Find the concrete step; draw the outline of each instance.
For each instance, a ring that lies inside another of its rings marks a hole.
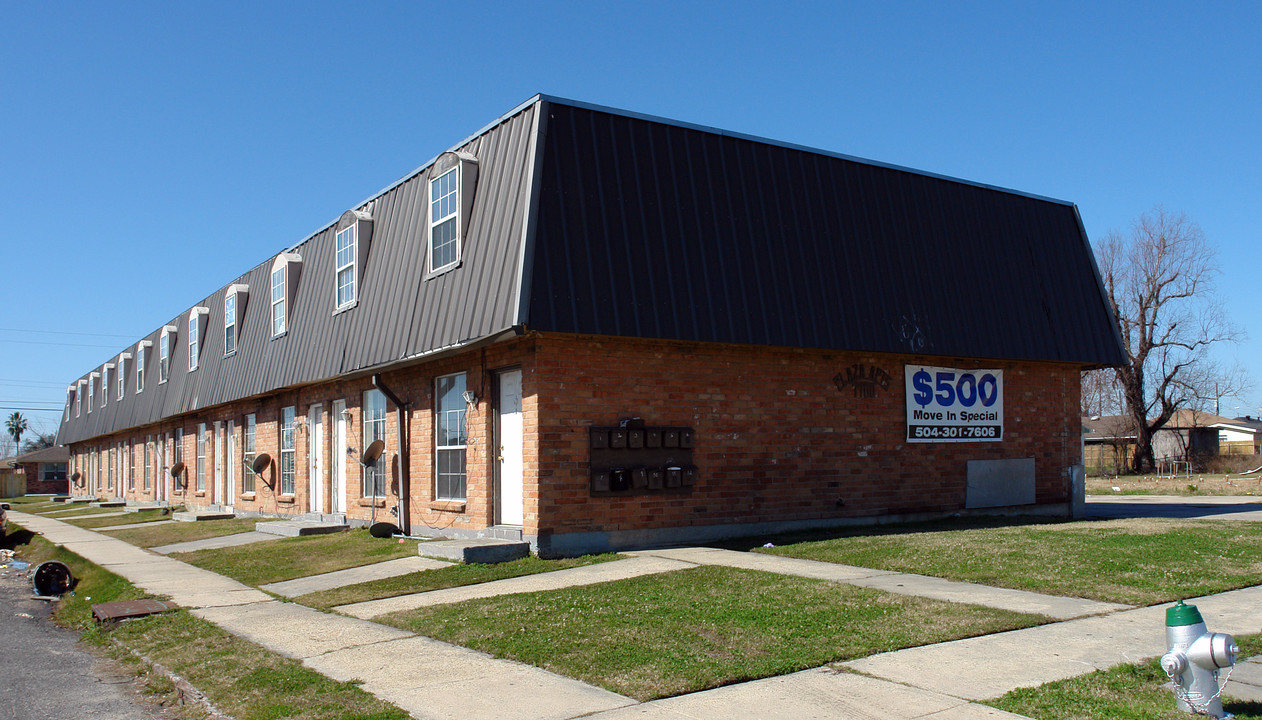
[[[59,503],[63,503],[70,502],[74,499],[69,495],[55,495],[50,498],[52,502]]]
[[[530,554],[529,543],[493,538],[475,538],[424,542],[418,544],[418,555],[468,563],[491,564],[510,561],[525,557]]]
[[[228,512],[194,511],[188,511],[174,513],[171,519],[182,522],[190,522],[225,519],[231,519],[235,517],[234,513]]]
[[[330,523],[343,526],[347,525],[347,521],[345,513],[317,513],[309,512],[304,514],[299,518],[302,520],[323,523]]]
[[[292,537],[340,532],[348,529],[346,525],[342,524],[299,519],[287,520],[260,522],[256,524],[256,531],[274,535]]]
[[[170,507],[169,503],[162,501],[141,501],[130,503],[124,508],[125,512],[132,513],[148,510],[168,508]]]
[[[507,540],[519,542],[522,540],[522,527],[519,525],[515,526],[509,525],[496,525],[486,529],[486,536],[490,538],[502,540]]]
[[[126,501],[121,499],[113,499],[111,500],[101,500],[89,502],[89,507],[97,507],[104,508],[117,507],[121,508],[126,506]]]

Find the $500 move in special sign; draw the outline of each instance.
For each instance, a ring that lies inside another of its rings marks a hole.
[[[1003,371],[996,369],[967,370],[913,365],[906,365],[905,371],[908,442],[946,442],[1001,441],[1003,433]]]

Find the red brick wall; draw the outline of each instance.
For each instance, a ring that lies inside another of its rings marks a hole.
[[[1036,501],[1044,505],[1069,500],[1065,468],[1079,462],[1078,367],[1058,364],[1004,362],[553,335],[529,335],[521,339],[382,374],[384,383],[409,405],[410,516],[414,528],[466,534],[494,525],[496,458],[494,376],[500,370],[518,366],[523,372],[524,459],[524,534],[599,533],[779,521],[816,521],[886,515],[949,513],[964,507],[967,460],[1036,457]],[[235,508],[267,514],[303,514],[309,509],[310,406],[320,402],[324,415],[323,512],[331,512],[332,463],[342,461],[347,467],[347,516],[355,521],[390,519],[399,491],[397,415],[393,403],[387,403],[388,498],[375,501],[361,497],[363,472],[355,456],[333,447],[333,401],[344,398],[350,417],[346,444],[363,452],[362,394],[373,386],[368,376],[233,403],[72,448],[71,471],[80,470],[91,483],[92,453],[100,451],[102,486],[108,481],[108,447],[122,439],[137,443],[136,488],[123,494],[132,501],[159,499],[158,482],[171,485],[170,502],[200,507],[225,501],[215,488],[215,466],[234,463]],[[589,425],[615,425],[624,417],[641,417],[648,425],[694,427],[699,481],[689,493],[594,498],[590,492]],[[1004,369],[1005,421],[1003,442],[909,444],[905,442],[904,364]],[[434,384],[437,377],[462,371],[479,401],[468,409],[467,497],[464,502],[436,501],[434,494]],[[195,492],[196,427],[234,420],[236,447],[232,458],[217,458],[214,438],[207,443],[207,491]],[[274,461],[251,495],[242,493],[241,440],[245,413],[256,414],[256,453],[268,453]],[[278,423],[282,406],[296,407],[295,493],[280,496]],[[857,397],[852,388],[838,389],[833,376],[856,363],[879,368],[890,374],[890,386],[871,397]],[[182,429],[186,490],[162,472],[159,439]],[[143,444],[147,435],[154,439],[150,490],[143,488]],[[115,480],[125,488],[125,469]]]
[[[1079,462],[1079,368],[1070,365],[1002,362],[601,338],[546,336],[538,339],[533,376],[528,377],[526,392],[536,398],[539,428],[540,532],[603,532],[755,522],[948,512],[964,508],[967,460],[1036,457],[1036,502],[1068,502],[1067,467]],[[592,498],[589,488],[588,426],[615,425],[624,417],[641,417],[648,425],[691,426],[696,432],[694,459],[700,478],[690,494]],[[967,368],[1002,368],[1005,382],[1004,437],[1002,442],[906,443],[905,434],[904,365],[909,363]],[[891,376],[890,387],[869,400],[834,385],[834,375],[855,363],[879,367]]]

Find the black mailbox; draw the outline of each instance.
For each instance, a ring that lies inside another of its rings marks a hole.
[[[590,449],[604,449],[608,447],[609,441],[609,434],[607,430],[590,429]]]
[[[595,492],[610,492],[610,472],[603,470],[592,472],[592,490]]]
[[[630,489],[630,474],[628,470],[619,468],[610,471],[610,491],[616,492],[623,491]]]
[[[631,484],[634,489],[643,489],[648,486],[647,473],[646,469],[642,467],[638,467],[631,470]]]

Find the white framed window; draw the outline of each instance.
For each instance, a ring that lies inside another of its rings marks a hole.
[[[196,370],[199,365],[201,342],[204,331],[205,318],[209,315],[209,309],[204,307],[195,307],[190,311],[188,319],[188,348],[189,352],[188,367],[189,372]]]
[[[336,269],[335,278],[336,308],[340,310],[349,307],[357,301],[357,225],[353,223],[336,234]]]
[[[99,375],[99,373],[94,372],[90,374],[88,384],[88,392],[87,413],[90,414],[95,403],[95,389]]]
[[[255,475],[252,469],[255,457],[255,441],[256,419],[254,414],[247,414],[244,418],[243,427],[242,460],[244,468],[243,473],[243,484],[242,488],[244,493],[251,494],[255,493]]]
[[[172,344],[177,329],[173,326],[164,326],[160,339],[159,346],[159,384],[166,383],[169,379]]]
[[[63,422],[68,421],[70,416],[72,402],[77,405],[77,396],[75,392],[75,386],[72,385],[67,387],[67,398],[64,413]]]
[[[82,397],[84,393],[85,386],[88,384],[86,381],[80,380],[77,385],[75,393],[75,408],[74,413],[76,418],[81,417]]]
[[[126,366],[126,362],[130,357],[130,353],[121,353],[118,359],[117,384],[116,401],[122,401],[125,395],[125,382],[127,375]]]
[[[429,272],[434,273],[456,265],[460,259],[459,166],[455,166],[430,182],[429,266]]]
[[[175,429],[172,454],[172,466],[182,462],[182,455],[183,427]]]
[[[136,459],[134,443],[130,439],[127,444],[128,462],[128,490],[133,492],[135,491]]]
[[[281,479],[280,490],[282,495],[293,495],[295,491],[295,438],[294,434],[295,406],[282,407],[281,418],[280,470]]]
[[[363,441],[362,448],[366,449],[375,439],[386,443],[386,398],[380,390],[374,389],[363,392]],[[373,466],[365,468],[361,492],[364,498],[386,497],[386,481],[385,452],[382,455]]]
[[[236,293],[230,293],[225,296],[224,307],[224,355],[228,356],[236,353],[236,342],[237,336],[236,329],[237,325],[236,320],[236,313],[237,297]]]
[[[110,382],[110,372],[113,367],[113,363],[108,363],[102,368],[101,393],[101,407],[103,408],[107,406],[108,402],[108,393]]]
[[[145,372],[145,364],[147,349],[152,346],[151,341],[143,340],[136,346],[136,388],[135,392],[139,393],[144,390]]]
[[[466,500],[467,407],[464,397],[467,376],[463,373],[436,378],[435,426],[436,430],[436,500]]]
[[[283,335],[286,331],[286,284],[287,266],[283,264],[273,269],[271,275],[271,287],[272,333],[273,337]]]
[[[199,492],[204,492],[206,488],[206,463],[207,427],[205,423],[199,423],[197,427],[196,446],[195,477],[195,489]]]

